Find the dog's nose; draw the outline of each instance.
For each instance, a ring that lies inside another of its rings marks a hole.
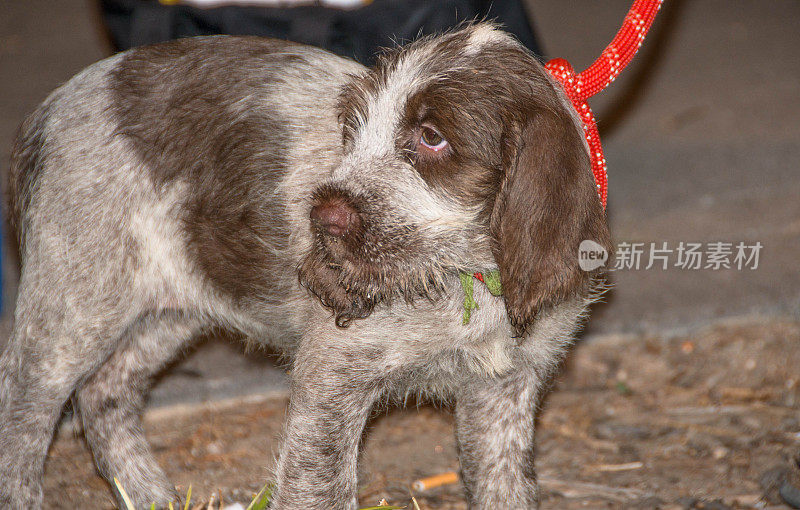
[[[358,213],[354,207],[342,199],[335,198],[325,200],[314,206],[311,210],[310,216],[313,223],[324,230],[332,236],[341,237],[359,228],[361,220]]]

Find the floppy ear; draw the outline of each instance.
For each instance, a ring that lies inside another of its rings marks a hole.
[[[516,140],[507,150],[505,175],[500,187],[490,219],[490,228],[494,243],[493,254],[499,267],[507,311],[516,335],[522,336],[539,313],[570,298],[588,293],[592,274],[581,270],[578,255],[579,245],[585,239],[593,240],[611,252],[611,244],[604,211],[599,198],[582,136],[568,112],[560,104],[558,108],[543,108],[533,111],[523,126],[517,131]]]

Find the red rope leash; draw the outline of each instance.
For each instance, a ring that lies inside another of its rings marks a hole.
[[[584,131],[589,148],[592,170],[604,209],[607,201],[607,177],[606,166],[595,118],[587,102],[588,98],[598,93],[608,86],[631,60],[641,45],[661,5],[664,0],[635,0],[615,38],[605,49],[597,60],[587,69],[579,74],[575,74],[574,70],[566,60],[558,58],[549,61],[545,66],[552,76],[560,82],[583,122]]]

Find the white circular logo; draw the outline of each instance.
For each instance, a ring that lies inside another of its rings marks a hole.
[[[578,257],[579,265],[582,270],[588,272],[596,269],[605,265],[609,257],[607,250],[603,246],[592,240],[584,240],[579,244]]]

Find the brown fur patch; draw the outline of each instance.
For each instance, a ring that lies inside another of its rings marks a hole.
[[[591,278],[598,272],[585,272],[578,265],[578,251],[581,241],[591,239],[611,251],[611,243],[604,212],[597,193],[587,154],[573,120],[565,110],[542,109],[532,111],[529,120],[522,128],[514,154],[514,162],[507,172],[499,193],[491,219],[491,230],[496,241],[494,256],[500,268],[506,304],[510,320],[518,335],[522,335],[540,312],[571,298],[589,295]]]
[[[198,267],[216,286],[236,299],[262,299],[273,294],[276,278],[271,272],[283,265],[275,252],[285,248],[288,238],[284,206],[277,198],[266,200],[286,171],[285,151],[289,142],[284,120],[276,116],[275,109],[261,106],[279,80],[282,66],[303,61],[302,57],[289,53],[293,44],[271,40],[220,37],[200,40],[182,40],[133,50],[123,59],[111,79],[118,135],[128,137],[150,172],[158,189],[176,182],[186,183],[189,191],[183,211],[183,220],[190,251]],[[237,61],[237,72],[231,74],[221,62]]]
[[[506,168],[505,151],[516,135],[514,130],[528,112],[528,108],[546,99],[548,84],[542,75],[543,70],[533,56],[509,38],[500,39],[506,43],[488,45],[477,50],[469,47],[467,32],[458,32],[439,42],[438,49],[427,66],[431,74],[437,78],[409,98],[403,117],[403,130],[401,138],[419,173],[431,186],[441,189],[468,206],[483,205],[483,219],[487,220]],[[419,127],[423,124],[431,124],[449,143],[449,149],[433,157],[418,149]]]

